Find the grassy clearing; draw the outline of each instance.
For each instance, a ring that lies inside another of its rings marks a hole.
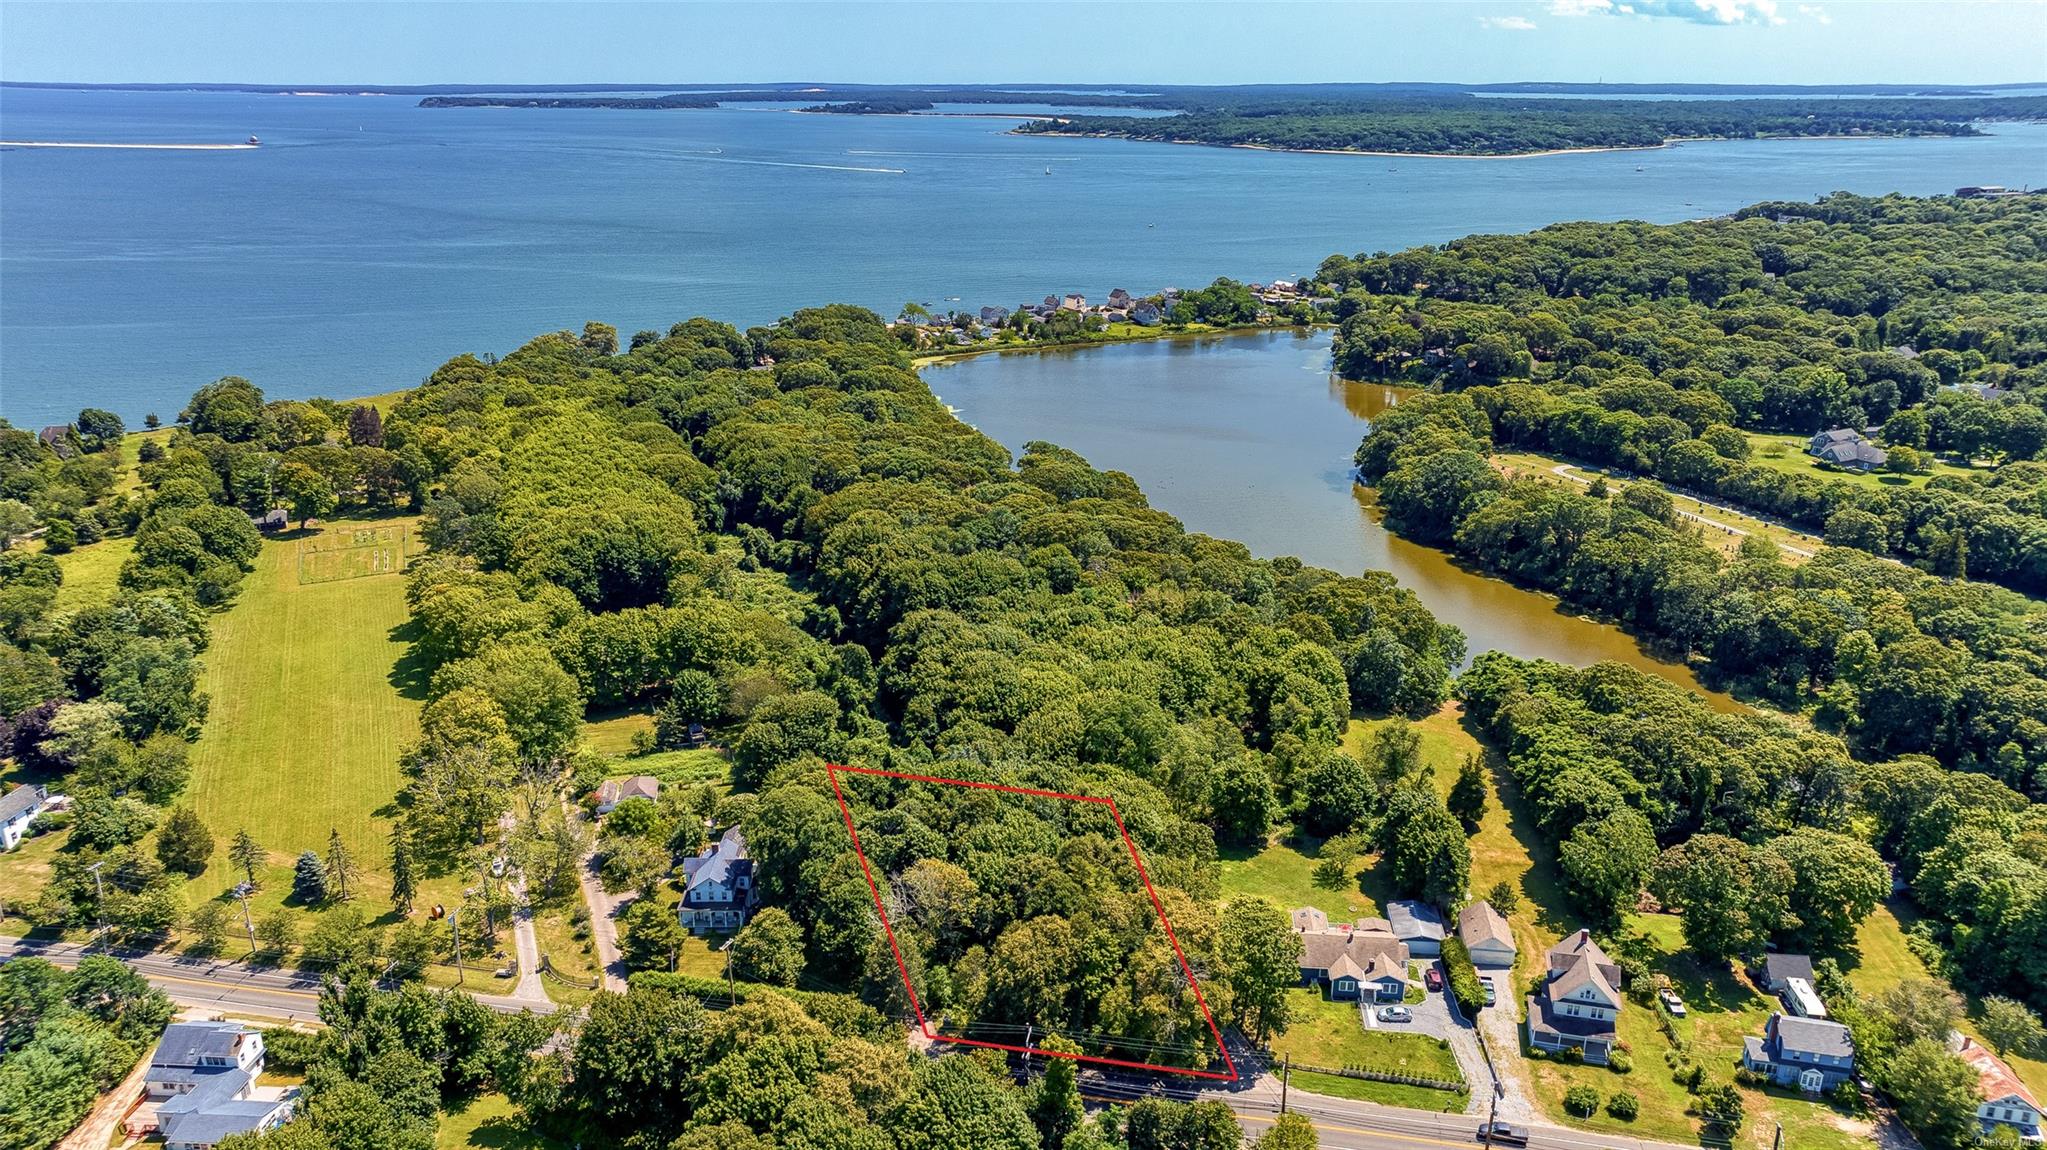
[[[194,747],[191,799],[214,831],[222,856],[236,829],[245,826],[270,852],[288,857],[303,849],[323,849],[333,827],[364,860],[382,859],[400,777],[400,750],[415,736],[420,694],[401,666],[407,649],[399,633],[407,619],[402,580],[394,573],[313,583],[300,582],[301,539],[268,539],[235,605],[215,619],[202,685],[213,701],[204,732]],[[347,541],[358,528],[410,527],[415,520],[332,523],[318,538]]]
[[[134,540],[131,535],[103,539],[55,557],[63,577],[53,609],[59,613],[67,613],[108,600],[116,593],[119,571],[134,551]]]
[[[1706,505],[1691,496],[1659,483],[1671,496],[1677,510],[1707,521],[1688,520],[1707,544],[1727,554],[1736,553],[1743,538],[1736,530],[1803,552],[1816,551],[1823,541],[1814,535],[1720,507]],[[1616,483],[1645,481],[1645,476],[1623,481],[1615,478],[1610,470],[1571,462],[1560,457],[1527,452],[1495,452],[1492,459],[1507,475],[1573,483],[1581,488],[1597,476],[1604,476]],[[1786,562],[1802,562],[1805,556],[1786,551]],[[1560,467],[1566,469],[1561,475],[1555,470]]]
[[[583,728],[583,740],[596,750],[609,754],[623,756],[632,752],[632,741],[637,732],[653,730],[653,717],[650,711],[643,709],[606,712],[585,722]]]
[[[0,932],[19,936],[29,932],[34,925],[19,912],[37,899],[48,879],[52,863],[68,833],[51,833],[26,839],[13,851],[0,855]]]
[[[1824,479],[1838,479],[1860,486],[1878,490],[1922,486],[1933,476],[1969,474],[1972,469],[1941,460],[1936,462],[1930,474],[1899,475],[1883,472],[1864,472],[1842,469],[1821,462],[1807,453],[1811,437],[1770,435],[1758,433],[1748,433],[1751,446],[1750,464],[1794,475],[1809,475]]]
[[[434,1150],[562,1150],[563,1144],[532,1131],[514,1104],[502,1094],[486,1093],[442,1113]]]
[[[1298,988],[1289,994],[1294,1018],[1286,1033],[1271,1041],[1274,1056],[1288,1055],[1298,1062],[1325,1067],[1366,1066],[1379,1070],[1449,1080],[1461,1078],[1454,1056],[1442,1041],[1421,1035],[1365,1028],[1355,1003],[1329,1001],[1318,989]],[[1297,1072],[1293,1081],[1302,1088],[1316,1092],[1434,1110],[1460,1111],[1465,1097],[1450,1091]]]
[[[1316,885],[1312,875],[1317,862],[1312,854],[1287,843],[1273,843],[1257,853],[1226,850],[1222,854],[1220,884],[1224,897],[1257,896],[1287,909],[1308,906],[1322,910],[1334,921],[1351,922],[1380,914],[1376,904],[1351,885],[1339,891]]]

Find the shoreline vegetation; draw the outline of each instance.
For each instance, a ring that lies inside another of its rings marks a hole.
[[[1224,143],[1192,138],[1142,139],[1117,132],[1024,131],[1021,127],[1009,134],[1075,139],[1127,139],[1184,146],[1215,147],[1280,153],[1418,159],[1475,160],[1515,160],[1548,158],[1566,155],[1658,151],[1693,143],[1754,141],[1769,142],[1862,141],[1917,138],[1909,134],[1769,135],[1765,136],[1693,136],[1671,137],[1659,143],[1563,147],[1521,152],[1425,152],[1339,148],[1300,148],[1258,143]]]
[[[1646,100],[1634,89],[1593,86],[1583,91],[1600,99],[1565,99],[1560,89],[1331,85],[1165,88],[1141,93],[972,88],[780,86],[570,95],[529,90],[426,95],[419,106],[659,110],[801,102],[798,111],[816,114],[978,116],[1021,119],[1015,134],[1124,139],[1310,153],[1429,158],[1523,158],[1672,146],[1682,142],[1757,139],[1878,139],[1982,135],[1981,122],[2047,119],[2047,98],[2027,95],[1945,94],[1937,99],[1918,92],[1848,90],[1761,94],[1752,89],[1714,89],[1726,99]],[[1062,105],[1058,114],[937,110],[944,105]]]

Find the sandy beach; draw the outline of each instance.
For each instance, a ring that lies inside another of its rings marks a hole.
[[[194,144],[41,141],[10,141],[0,140],[0,147],[119,149],[194,151],[253,150],[260,145],[244,143],[198,143]]]

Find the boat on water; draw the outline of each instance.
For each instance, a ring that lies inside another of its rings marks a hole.
[[[250,146],[256,146],[260,145],[260,139],[254,135],[250,135],[247,139],[247,144]]]

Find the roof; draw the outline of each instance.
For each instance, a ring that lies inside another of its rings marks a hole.
[[[634,776],[625,781],[621,790],[621,798],[658,798],[661,782],[655,777],[650,775]]]
[[[1445,934],[1445,925],[1442,916],[1432,905],[1416,900],[1394,900],[1386,905],[1392,933],[1403,939],[1422,938],[1441,941]]]
[[[253,1033],[249,1028],[233,1022],[181,1022],[167,1027],[151,1060],[151,1066],[180,1067],[197,1066],[202,1056],[233,1058],[241,1037]]]
[[[1527,1000],[1527,1014],[1531,1034],[1541,1032],[1587,1038],[1613,1040],[1616,1036],[1613,1022],[1587,1016],[1573,1016],[1556,1013],[1553,1002],[1541,995],[1528,995]]]
[[[1546,959],[1550,971],[1554,974],[1566,971],[1581,959],[1586,960],[1595,965],[1610,983],[1617,983],[1620,977],[1619,968],[1590,937],[1589,930],[1581,928],[1566,937],[1547,952]]]
[[[1390,955],[1403,964],[1407,957],[1405,945],[1388,932],[1335,929],[1302,933],[1303,950],[1298,964],[1302,970],[1334,970],[1339,959],[1346,956],[1363,967],[1382,955]]]
[[[1851,1034],[1846,1026],[1835,1022],[1773,1013],[1768,1024],[1778,1058],[1783,1058],[1789,1052],[1852,1058],[1854,1052]]]
[[[1598,990],[1606,1001],[1617,1006],[1620,1002],[1620,994],[1600,962],[1590,953],[1578,953],[1566,957],[1560,969],[1552,959],[1552,978],[1546,989],[1547,998],[1566,999],[1588,986]],[[1596,945],[1591,949],[1596,952]]]
[[[1365,972],[1349,954],[1339,954],[1328,967],[1328,976],[1332,981],[1341,978],[1349,978],[1360,981],[1365,981]]]
[[[47,795],[46,789],[39,785],[22,785],[15,788],[4,796],[0,796],[0,822],[6,822],[25,812],[39,808]]]
[[[1300,932],[1326,930],[1329,926],[1328,915],[1319,909],[1310,907],[1301,907],[1293,910],[1290,915],[1293,929]]]
[[[726,832],[717,843],[683,863],[687,887],[694,888],[699,882],[714,881],[730,885],[737,874],[750,873],[752,866],[740,828],[735,826]]]
[[[1382,951],[1373,955],[1364,972],[1364,980],[1374,982],[1390,980],[1406,983],[1407,969],[1404,961],[1391,952]]]
[[[1994,1052],[1965,1037],[1958,1056],[1978,1073],[1978,1092],[1985,1101],[1997,1101],[2015,1096],[2036,1111],[2042,1107],[2024,1084]]]
[[[221,1103],[202,1111],[167,1115],[159,1110],[161,1129],[167,1142],[210,1144],[220,1141],[230,1135],[254,1130],[284,1101],[236,1100]]]
[[[1859,440],[1829,443],[1817,453],[1820,458],[1836,464],[1864,463],[1873,466],[1879,466],[1887,462],[1888,454],[1882,449],[1865,441]]]
[[[1478,900],[1466,906],[1459,914],[1458,935],[1468,946],[1489,942],[1498,942],[1514,950],[1514,942],[1506,920],[1486,900]]]
[[[1771,953],[1764,956],[1762,966],[1767,981],[1772,985],[1794,977],[1803,979],[1810,983],[1816,978],[1811,957],[1805,954]]]
[[[1847,428],[1834,428],[1820,432],[1814,436],[1812,442],[1817,443],[1832,443],[1855,442],[1863,439],[1862,432]]]

